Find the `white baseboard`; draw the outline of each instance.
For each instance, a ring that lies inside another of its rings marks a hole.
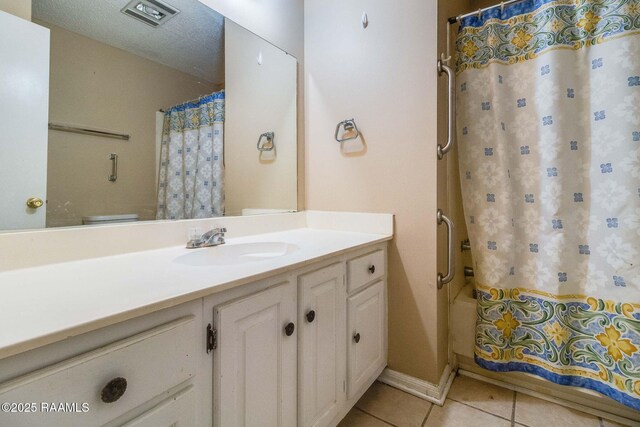
[[[377,380],[413,395],[441,406],[443,405],[456,373],[447,364],[438,385],[386,368]]]

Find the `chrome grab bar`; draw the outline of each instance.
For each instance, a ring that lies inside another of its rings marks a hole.
[[[118,155],[112,152],[109,156],[109,160],[111,160],[112,164],[112,171],[108,178],[109,182],[114,182],[117,180],[118,160]]]
[[[454,266],[455,262],[454,240],[455,228],[453,222],[445,215],[441,209],[438,209],[437,214],[437,220],[438,226],[444,222],[447,226],[447,230],[448,236],[447,240],[448,248],[448,263],[446,276],[444,276],[439,272],[437,276],[437,287],[440,289],[454,278],[455,270]]]
[[[441,160],[452,148],[455,142],[455,116],[456,112],[455,99],[455,77],[451,68],[443,63],[443,62],[440,58],[437,63],[438,74],[446,73],[448,80],[448,133],[447,142],[445,146],[438,144],[437,151],[438,159]]]
[[[272,151],[275,147],[274,140],[274,136],[275,136],[274,132],[266,132],[262,134],[259,137],[257,144],[257,150],[261,152],[270,151]],[[265,143],[261,145],[261,142],[264,137],[266,139],[266,143]]]
[[[336,125],[335,135],[334,137],[336,141],[340,143],[358,138],[360,134],[354,119],[344,120],[338,123],[337,127]],[[355,135],[347,138],[339,138],[338,136],[341,126],[344,127],[344,132],[346,133],[355,130]]]

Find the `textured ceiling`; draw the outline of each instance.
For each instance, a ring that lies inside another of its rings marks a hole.
[[[32,6],[34,18],[44,21],[145,58],[184,72],[212,83],[224,84],[224,17],[196,0],[164,0],[167,4],[179,9],[180,13],[159,27],[154,28],[122,13],[121,9],[131,0],[33,0]]]

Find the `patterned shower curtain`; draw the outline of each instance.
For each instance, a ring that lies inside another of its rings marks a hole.
[[[186,219],[211,217],[224,215],[224,166],[223,159],[224,137],[223,131],[224,115],[224,91],[220,91],[191,102],[178,105],[168,109],[165,113],[161,147],[156,219]]]
[[[595,390],[640,411],[640,0],[538,0],[522,2],[463,20],[457,42],[459,160],[465,215],[473,250],[478,294],[475,358],[479,365],[492,371],[520,371],[535,374],[559,384],[578,386]]]

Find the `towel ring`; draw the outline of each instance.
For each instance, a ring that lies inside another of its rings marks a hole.
[[[266,132],[262,134],[259,137],[257,144],[257,150],[260,152],[271,151],[275,148],[274,137],[274,132]],[[263,138],[267,141],[261,145]]]
[[[344,120],[338,123],[336,127],[335,136],[335,140],[340,143],[358,138],[360,134],[354,119]],[[347,138],[339,138],[338,135],[341,127],[343,127],[345,133],[349,131],[355,130],[355,135]]]

